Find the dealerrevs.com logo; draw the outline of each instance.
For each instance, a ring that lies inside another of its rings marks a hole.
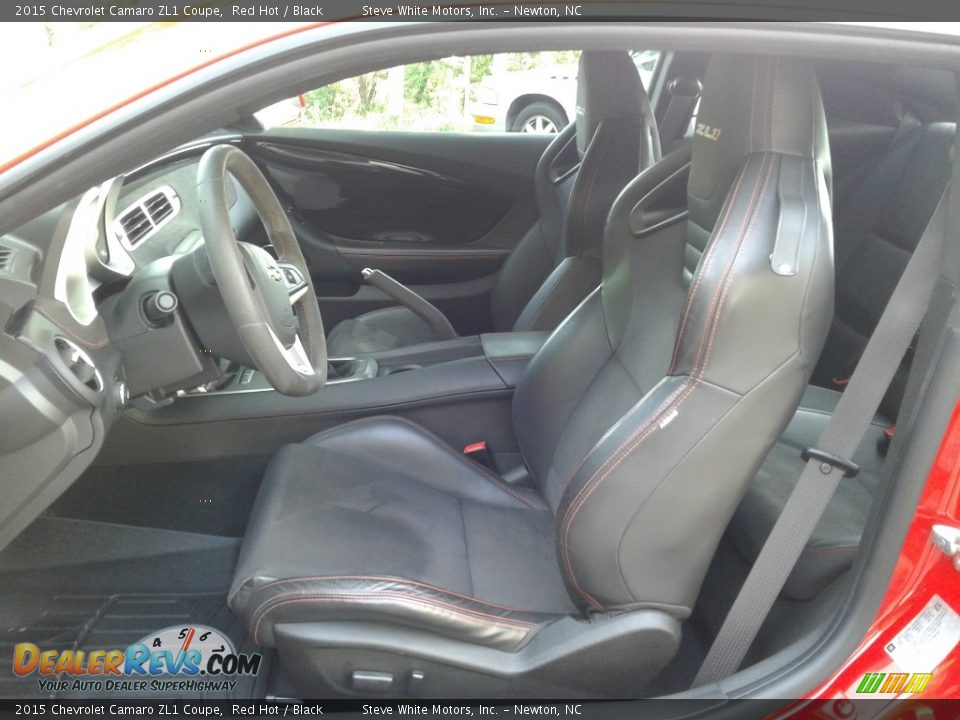
[[[147,691],[206,691],[231,690],[237,685],[234,676],[257,675],[263,657],[256,653],[238,654],[230,640],[215,629],[198,625],[171,627],[146,637],[125,648],[86,650],[58,649],[41,649],[34,643],[20,643],[14,646],[13,669],[16,676],[24,677],[37,673],[41,692],[72,691],[138,692]]]

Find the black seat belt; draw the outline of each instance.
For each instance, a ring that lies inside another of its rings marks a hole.
[[[843,478],[855,475],[858,469],[849,459],[859,446],[886,391],[926,312],[938,276],[949,208],[951,187],[956,180],[952,178],[901,277],[816,447],[804,451],[805,467],[723,623],[693,683],[694,687],[718,681],[737,671],[839,484]]]
[[[664,155],[675,146],[677,142],[683,138],[689,125],[693,112],[702,90],[702,85],[697,78],[686,76],[678,76],[670,81],[667,86],[670,98],[659,129]]]

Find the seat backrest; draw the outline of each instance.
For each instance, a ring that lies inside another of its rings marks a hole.
[[[956,127],[953,123],[923,123],[914,121],[899,130],[883,157],[872,169],[846,203],[837,207],[835,219],[836,313],[824,350],[811,379],[815,384],[842,391],[844,381],[853,371],[946,186],[951,170],[950,154]],[[900,368],[880,408],[886,417],[895,418],[902,398],[909,367],[909,356]]]
[[[540,159],[535,176],[539,220],[518,245],[505,264],[491,295],[492,316],[495,330],[552,330],[600,282],[600,252],[603,224],[615,197],[638,172],[660,159],[660,151],[655,119],[634,63],[626,51],[592,52],[581,53],[577,85],[577,118],[554,139]],[[579,260],[564,264],[569,257]]]
[[[832,231],[827,175],[829,152],[819,91],[813,71],[805,62],[769,57],[724,56],[711,60],[691,156],[675,152],[637,177],[614,202],[603,237],[603,283],[554,332],[530,364],[517,389],[513,406],[515,430],[528,468],[555,513],[559,561],[573,598],[585,607],[600,609],[655,606],[685,617],[691,609],[714,550],[749,480],[795,410],[826,335],[833,306]],[[703,235],[709,237],[691,275],[686,264]]]

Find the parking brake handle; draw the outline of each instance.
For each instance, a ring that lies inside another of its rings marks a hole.
[[[449,321],[439,309],[412,290],[380,270],[365,268],[360,272],[365,281],[382,291],[422,319],[431,329],[434,339],[439,340],[446,340],[458,337],[456,332]]]

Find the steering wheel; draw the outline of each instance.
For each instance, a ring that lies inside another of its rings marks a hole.
[[[324,331],[316,295],[305,260],[289,221],[278,199],[260,170],[246,154],[232,145],[222,144],[209,148],[200,159],[197,182],[201,221],[206,250],[214,277],[238,336],[256,366],[277,391],[290,396],[307,396],[316,392],[325,384],[327,373],[327,355]],[[269,239],[277,254],[277,261],[262,247],[237,241],[230,218],[227,189],[228,172],[248,195],[265,227]]]

